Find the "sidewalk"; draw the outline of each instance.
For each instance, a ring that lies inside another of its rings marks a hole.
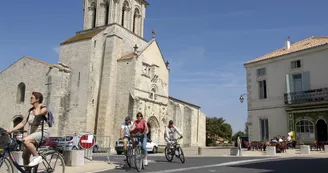
[[[65,168],[65,172],[72,173],[92,173],[104,171],[114,169],[118,165],[112,164],[114,163],[108,164],[107,162],[101,161],[85,161],[85,164],[82,166],[78,166],[74,167],[66,166]]]

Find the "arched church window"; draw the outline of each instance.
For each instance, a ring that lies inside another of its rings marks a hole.
[[[109,22],[110,8],[110,6],[109,1],[106,1],[105,4],[105,24],[106,26]]]
[[[17,92],[17,103],[24,103],[25,99],[25,93],[26,87],[24,83],[22,82],[18,85]]]
[[[149,98],[153,100],[156,100],[157,99],[156,90],[155,88],[152,88],[151,91]]]
[[[92,18],[91,24],[91,26],[93,29],[96,25],[97,9],[96,4],[95,2],[91,3],[90,8],[90,10],[92,11],[91,20]]]
[[[122,13],[121,24],[123,28],[124,26],[125,15],[126,9],[126,3],[124,2],[122,9]]]
[[[140,14],[139,10],[140,9],[136,8],[134,13],[133,20],[133,33],[137,33],[136,32],[137,18]]]

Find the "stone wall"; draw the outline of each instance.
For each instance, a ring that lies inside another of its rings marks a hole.
[[[60,113],[61,108],[59,103],[64,94],[61,88],[65,88],[65,84],[60,81],[67,81],[69,74],[67,72],[60,70],[52,65],[32,58],[27,57],[23,57],[6,69],[0,73],[0,94],[1,98],[5,98],[5,102],[3,102],[0,106],[3,115],[7,115],[2,117],[2,121],[0,121],[0,126],[6,129],[14,127],[13,121],[18,118],[26,117],[28,109],[31,108],[30,102],[30,98],[33,91],[41,92],[43,94],[44,98],[43,104],[47,105],[52,112],[55,116],[55,123],[52,129],[51,134],[53,136],[57,136],[63,122],[63,115],[64,114]],[[17,98],[20,93],[17,86],[21,83],[25,83],[25,91],[24,102],[18,102]],[[12,109],[8,109],[9,106]]]
[[[134,90],[134,79],[135,73],[134,69],[135,63],[135,59],[131,59],[127,60],[119,60],[118,62],[117,75],[118,81],[117,79],[116,98],[115,109],[116,109],[114,121],[116,122],[114,127],[113,127],[115,132],[117,132],[118,133],[113,133],[113,137],[114,139],[118,139],[119,137],[119,133],[120,127],[124,121],[124,118],[129,115],[131,118],[136,116],[133,112],[134,102],[132,98],[130,93]]]
[[[88,39],[89,40],[83,40],[67,44],[61,45],[60,49],[59,60],[62,63],[68,66],[72,71],[69,81],[67,94],[69,102],[69,109],[68,109],[66,122],[70,126],[65,126],[64,133],[67,134],[73,134],[76,132],[83,132],[87,131],[87,124],[90,122],[87,122],[87,110],[89,101],[88,96],[89,90],[90,68],[90,61],[92,53],[92,40]]]
[[[168,107],[168,117],[170,116],[174,119],[175,124],[183,134],[184,137],[181,142],[184,146],[205,146],[206,124],[206,119],[205,114],[200,111],[200,107],[183,101],[175,98],[170,97]]]

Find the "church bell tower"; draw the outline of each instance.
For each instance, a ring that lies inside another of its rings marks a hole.
[[[145,0],[84,0],[84,19],[83,30],[89,30],[91,29],[109,25],[116,23],[129,30],[138,36],[143,37],[144,31],[144,21],[146,13],[146,7],[150,4]]]

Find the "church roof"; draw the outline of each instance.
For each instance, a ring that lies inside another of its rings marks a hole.
[[[289,49],[287,49],[284,47],[272,52],[262,56],[249,61],[244,64],[245,65],[247,65],[253,63],[278,57],[306,50],[317,47],[321,46],[326,45],[328,44],[328,36],[324,36],[318,37],[313,36],[308,38],[297,42],[293,44],[291,44]]]
[[[134,53],[136,52],[132,52],[128,54],[123,56],[117,60],[126,60],[131,59],[138,54]]]
[[[133,51],[134,52],[130,52],[130,53],[125,55],[118,59],[119,60],[124,60],[131,59],[136,55],[138,56],[142,54],[155,40],[156,39],[154,39],[150,40],[142,49],[141,47],[141,51],[138,51],[138,54]]]
[[[142,1],[147,5],[151,5],[145,0]]]
[[[97,30],[93,30],[89,32],[84,33],[76,35],[70,38],[62,43],[61,44],[61,45],[64,44],[70,43],[83,40],[92,38],[104,30],[106,29],[104,28]]]
[[[6,68],[2,71],[0,73],[1,73],[12,66],[13,65],[19,61],[23,59],[28,59],[33,61],[44,65],[50,67],[54,67],[60,70],[62,70],[66,72],[70,72],[71,71],[70,69],[56,64],[52,64],[39,60],[38,59],[27,56],[23,56],[23,57],[19,59],[15,62]]]
[[[202,108],[200,106],[187,102],[173,97],[169,96],[169,99],[173,100],[186,104],[199,108]]]

